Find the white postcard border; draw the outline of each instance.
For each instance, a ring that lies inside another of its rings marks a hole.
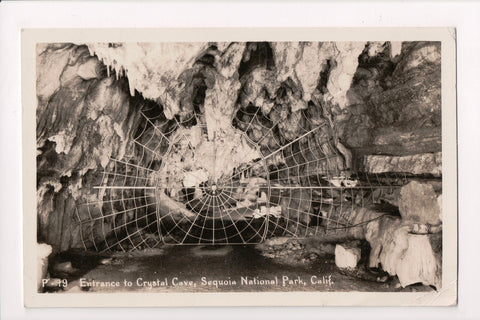
[[[456,304],[457,296],[457,174],[456,133],[455,30],[451,28],[269,28],[262,29],[252,28],[230,29],[226,28],[197,29],[27,29],[22,31],[22,85],[23,181],[24,297],[26,307],[120,307],[143,306],[349,306],[437,306]],[[442,131],[443,203],[443,262],[442,289],[437,292],[419,293],[324,292],[250,293],[115,293],[106,294],[90,293],[38,294],[36,288],[36,165],[35,110],[36,106],[35,85],[35,43],[40,42],[150,41],[231,41],[256,41],[286,41],[414,41],[425,40],[442,42]]]

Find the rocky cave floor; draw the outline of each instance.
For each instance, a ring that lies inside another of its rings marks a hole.
[[[341,269],[336,266],[331,244],[315,244],[311,241],[280,241],[257,245],[217,246],[165,246],[161,248],[140,250],[124,253],[101,254],[75,250],[63,252],[50,258],[50,282],[41,292],[71,293],[78,292],[121,292],[126,291],[159,292],[249,292],[307,291],[326,292],[332,291],[395,292],[428,292],[436,289],[419,283],[402,288],[396,276],[392,277],[382,271],[367,269],[364,254],[362,249],[362,257],[356,269]],[[65,288],[60,280],[67,279],[68,284]],[[124,284],[126,280],[132,283],[130,287]],[[118,283],[114,288],[106,283]]]

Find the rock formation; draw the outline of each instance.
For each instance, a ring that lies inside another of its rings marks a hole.
[[[402,286],[418,283],[422,283],[426,285],[431,285],[439,289],[441,285],[442,256],[441,251],[441,227],[440,212],[435,192],[430,184],[413,181],[401,188],[399,206],[402,217],[387,217],[381,220],[370,222],[367,227],[366,238],[371,247],[369,262],[370,267],[381,267],[391,275],[397,275]]]
[[[361,250],[358,248],[342,244],[337,244],[335,248],[335,262],[336,266],[342,269],[352,269],[356,268],[357,264],[360,259],[361,255]]]
[[[337,187],[321,192],[319,201],[313,191],[282,191],[277,194],[276,218],[289,213],[280,195],[296,198],[295,211],[297,223],[307,227],[315,220],[332,233],[308,235],[334,242],[367,238],[372,248],[369,263],[399,277],[403,286],[418,281],[439,287],[438,239],[433,236],[441,231],[441,214],[438,201],[441,190],[429,184],[413,182],[398,190],[379,189],[348,194],[337,191],[343,187],[356,186],[355,176],[375,176],[378,184],[387,181],[383,174],[396,173],[435,179],[441,178],[441,121],[440,44],[435,42],[297,42],[211,43],[127,43],[41,44],[37,45],[37,197],[38,241],[50,244],[54,251],[85,247],[89,240],[82,239],[82,225],[78,223],[90,214],[79,209],[80,204],[102,201],[106,194],[92,188],[109,178],[101,173],[115,168],[110,159],[140,159],[147,169],[159,171],[158,181],[179,184],[169,193],[158,196],[165,208],[186,216],[193,212],[177,199],[180,188],[192,189],[193,199],[201,185],[234,173],[245,164],[268,155],[264,166],[251,166],[254,177],[264,184],[274,172],[277,179],[301,186],[311,182],[309,177],[322,171],[324,180],[314,182]],[[121,209],[112,207],[110,217],[92,228],[91,235],[117,233],[118,223],[128,224],[129,214],[115,216]],[[139,153],[135,146],[138,142],[160,154],[169,148],[169,138],[178,142],[178,151],[166,159]],[[207,157],[211,148],[237,154],[230,163]],[[370,207],[386,201],[398,208],[399,214],[392,216]],[[259,187],[254,197],[265,199],[267,192]],[[334,203],[345,200],[354,206],[337,208]],[[244,195],[231,196],[245,202],[250,195],[247,190]],[[191,162],[189,177],[180,173]],[[206,135],[194,131],[203,126],[207,128]],[[135,168],[138,180],[147,176]],[[258,209],[257,217],[271,212]],[[312,142],[321,146],[312,152]],[[335,226],[327,219],[337,218]],[[129,196],[133,199],[137,196],[134,190]],[[322,155],[322,161],[315,160],[318,154]],[[194,163],[204,163],[198,169]]]

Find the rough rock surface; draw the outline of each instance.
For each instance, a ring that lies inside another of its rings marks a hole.
[[[438,203],[437,196],[432,185],[426,183],[422,183],[415,181],[413,181],[402,187],[400,193],[399,206],[399,210],[403,220],[408,221],[425,224],[437,225],[441,223],[440,212],[440,208]]]
[[[130,94],[135,96],[135,91],[141,92],[144,97],[149,99],[158,101],[162,104],[168,106],[165,110],[166,118],[172,118],[180,109],[180,91],[184,88],[185,84],[181,76],[183,72],[190,68],[202,52],[206,51],[209,43],[142,43],[128,42],[130,43],[93,43],[88,45],[91,55],[95,54],[109,69],[113,69],[117,76],[125,74],[128,78]]]
[[[394,172],[416,174],[414,175],[430,174],[437,177],[441,176],[442,170],[442,155],[441,151],[436,153],[431,153],[402,156],[369,155],[364,157],[364,163],[363,165],[366,171],[372,173],[377,173]]]
[[[207,89],[204,104],[206,121],[208,132],[208,136],[211,141],[223,133],[216,134],[216,131],[228,132],[231,125],[231,121],[234,115],[235,106],[241,84],[239,80],[238,68],[242,59],[245,49],[245,43],[234,43],[227,48],[219,58],[216,64],[216,68],[218,73],[215,78],[215,83],[212,88]]]
[[[355,247],[351,247],[345,244],[337,244],[335,248],[335,262],[336,266],[342,269],[352,269],[356,268],[357,264],[360,259],[361,255],[361,250]]]
[[[381,222],[372,222],[369,226],[369,231],[367,234],[367,238],[372,248],[369,260],[369,266],[374,268],[380,266],[391,275],[397,275],[401,285],[404,287],[411,284],[419,283],[435,286],[438,290],[441,286],[441,249],[439,254],[438,249],[434,251],[431,244],[431,235],[420,235],[411,233],[411,227],[403,224],[400,219],[394,220],[385,220]]]
[[[46,244],[42,243],[41,244],[37,244],[37,288],[40,289],[42,285],[42,279],[46,279],[47,278],[48,268],[48,258],[51,253],[52,253],[52,247]]]
[[[411,166],[411,161],[422,160],[422,164],[415,164],[413,173],[438,170],[426,159],[405,160],[407,155],[430,153],[438,157],[440,142],[440,91],[439,46],[435,43],[403,43],[399,52],[399,43],[267,43],[207,43],[133,44],[104,43],[83,45],[65,44],[39,44],[37,48],[37,189],[38,239],[52,245],[54,251],[82,247],[77,209],[79,204],[98,199],[91,187],[99,184],[98,174],[109,166],[111,158],[119,159],[132,152],[132,139],[145,121],[138,111],[148,104],[161,114],[154,125],[167,129],[172,122],[179,120],[191,126],[208,124],[210,140],[231,125],[244,131],[252,141],[259,141],[263,151],[270,152],[310,130],[322,126],[315,134],[316,142],[323,144],[325,156],[339,154],[332,163],[342,169],[350,168],[352,146],[361,155],[389,154],[400,156],[390,158],[382,170],[393,170]],[[331,239],[360,238],[365,237],[365,225],[336,232]],[[379,213],[362,208],[352,213],[355,217],[349,224],[378,217]],[[98,224],[98,233],[112,231],[112,221],[106,221],[104,225]],[[299,159],[290,156],[290,165]],[[253,122],[251,113],[257,115]]]
[[[366,240],[370,243],[371,249],[369,259],[369,267],[374,268],[381,266],[383,270],[387,272],[391,275],[397,275],[401,285],[404,287],[411,284],[421,283],[434,286],[439,290],[441,286],[441,265],[442,261],[441,248],[441,239],[439,243],[438,238],[442,234],[414,234],[415,225],[398,218],[392,217],[385,217],[387,218],[371,222],[367,225]]]
[[[257,249],[260,250],[262,255],[267,258],[273,259],[278,262],[289,265],[303,265],[308,264],[316,260],[320,257],[323,259],[329,259],[334,254],[335,248],[334,244],[320,242],[312,240],[296,240],[289,237],[280,237],[266,240],[265,242],[256,246]]]
[[[127,147],[134,123],[139,116],[135,111],[137,107],[131,103],[129,94],[125,89],[125,79],[116,80],[111,77],[106,77],[105,69],[97,59],[91,56],[86,46],[79,46],[62,44],[36,48],[39,58],[37,66],[38,71],[37,90],[38,100],[37,115],[37,212],[39,219],[39,238],[52,246],[55,251],[82,246],[80,237],[78,220],[76,216],[76,204],[91,197],[92,174],[98,169],[106,166],[112,157],[122,158]],[[57,67],[63,64],[62,68]]]
[[[303,100],[307,102],[312,99],[312,95],[317,88],[321,76],[321,72],[327,68],[330,74],[328,81],[327,88],[331,96],[342,109],[346,107],[347,103],[346,93],[349,88],[358,64],[357,58],[365,47],[366,43],[362,42],[355,42],[335,43],[331,42],[319,43],[304,42],[300,43],[279,42],[272,45],[277,69],[277,80],[282,83],[289,78],[293,80],[301,88],[303,95]]]
[[[350,104],[346,114],[339,120],[338,127],[341,138],[348,147],[363,149],[362,154],[388,153],[394,155],[403,155],[415,153],[436,152],[441,151],[441,132],[440,128],[441,114],[440,42],[403,42],[401,48],[401,53],[397,56],[395,47],[391,43],[386,43],[382,46],[375,45],[375,50],[370,50],[373,44],[367,47],[359,59],[359,64],[351,87],[348,93]],[[384,143],[385,139],[390,139],[390,143]]]

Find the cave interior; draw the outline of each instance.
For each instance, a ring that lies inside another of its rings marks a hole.
[[[274,274],[309,277],[320,272],[336,276],[336,288],[309,286],[300,290],[363,290],[372,291],[437,290],[441,288],[442,238],[441,205],[442,188],[440,43],[436,42],[384,42],[85,43],[53,43],[37,44],[37,236],[41,275],[51,279],[68,278],[74,285],[71,290],[103,290],[79,285],[79,278],[131,277],[138,280],[138,274],[163,274],[173,278],[178,272],[194,280],[202,275],[224,281],[245,275],[267,279]],[[240,286],[219,286],[204,290],[251,290]],[[53,280],[51,286],[42,285],[39,291],[59,291]],[[278,290],[268,285],[255,290]]]

